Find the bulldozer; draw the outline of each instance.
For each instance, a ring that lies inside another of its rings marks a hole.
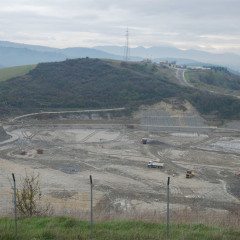
[[[193,170],[187,170],[186,173],[186,178],[192,178],[194,175]]]

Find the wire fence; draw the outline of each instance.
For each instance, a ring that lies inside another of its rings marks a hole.
[[[205,224],[236,228],[240,226],[240,206],[239,201],[229,201],[223,196],[217,200],[211,199],[211,193],[217,189],[208,189],[201,195],[186,195],[182,198],[178,193],[178,187],[170,182],[169,189],[169,222],[174,223]],[[166,223],[167,209],[167,178],[166,181],[166,190],[164,195],[162,190],[157,199],[153,201],[144,202],[140,194],[137,199],[123,198],[116,199],[111,189],[104,193],[95,188],[94,183],[94,175],[93,178],[93,217],[95,221],[104,220],[114,220],[118,219],[139,220],[149,221],[153,222]],[[74,192],[64,189],[55,193],[53,192],[49,193],[45,192],[41,194],[41,198],[37,199],[37,205],[44,210],[44,206],[50,206],[49,211],[42,213],[47,215],[66,216],[75,217],[84,220],[89,220],[91,205],[91,186],[89,182],[89,190],[82,192]],[[0,175],[0,212],[1,216],[5,216],[14,217],[14,196],[13,181],[11,177],[1,172]],[[16,177],[17,188],[21,189],[21,183],[18,177]],[[22,215],[18,213],[19,219]],[[196,193],[198,189],[193,189]]]

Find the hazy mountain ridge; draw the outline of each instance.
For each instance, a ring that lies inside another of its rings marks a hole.
[[[59,48],[46,47],[48,46],[35,45],[20,43],[11,42],[7,41],[0,41],[0,47],[9,47],[18,48],[22,48],[38,51],[51,52],[59,50],[57,49]]]
[[[3,41],[0,41],[0,67],[7,67],[24,65],[41,63],[42,62],[49,62],[62,61],[68,58],[75,58],[88,57],[99,58],[118,59],[122,59],[122,56],[119,56],[105,52],[104,51],[91,48],[70,48],[60,49],[41,46],[15,43]]]
[[[23,65],[36,64],[42,62],[49,62],[65,60],[66,58],[63,54],[56,52],[46,52],[33,50],[26,48],[5,47],[0,47],[0,64],[4,67],[18,66]]]
[[[164,46],[159,46],[155,47],[146,48],[142,47],[130,48],[130,56],[136,56],[144,58],[149,58],[153,60],[158,59],[165,59],[169,58],[178,59],[187,59],[210,64],[222,65],[233,69],[240,72],[240,55],[232,53],[225,53],[219,54],[213,53],[197,50],[192,49],[186,50],[182,50],[174,47]],[[97,46],[96,49],[102,50],[110,53],[117,54],[123,51],[124,47],[116,46]]]
[[[6,67],[18,65],[34,64],[42,62],[62,61],[68,58],[79,58],[83,57],[102,58],[119,60],[123,60],[124,47],[120,46],[98,46],[91,48],[77,47],[61,49],[35,45],[16,43],[5,41],[0,41],[0,67]],[[182,50],[174,47],[166,46],[162,46],[146,48],[142,46],[130,49],[130,59],[138,61],[148,58],[158,62],[164,60],[173,60],[180,64],[195,65],[204,65],[209,64],[225,66],[236,71],[240,72],[240,56],[236,54],[230,53],[216,54],[193,49],[187,50]]]
[[[91,48],[76,47],[74,48],[70,48],[60,49],[56,52],[59,52],[64,55],[68,58],[80,58],[84,57],[97,58],[104,58],[120,60],[121,58],[121,56],[120,56],[105,52],[104,51]]]

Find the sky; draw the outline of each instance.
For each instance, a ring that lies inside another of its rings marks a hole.
[[[129,28],[130,47],[143,46],[148,47],[152,46],[169,45],[184,49],[194,48],[214,52],[232,52],[240,54],[240,0],[12,0],[8,1],[4,0],[0,0],[0,40],[42,45],[61,48],[78,46],[87,47],[91,47],[101,45],[125,45],[125,33],[127,28]]]

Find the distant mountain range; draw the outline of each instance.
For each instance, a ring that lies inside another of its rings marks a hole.
[[[182,59],[189,61],[189,60],[198,61],[196,62],[218,65],[222,65],[232,69],[240,72],[240,55],[232,53],[225,53],[219,54],[213,53],[197,50],[192,49],[186,50],[182,50],[174,47],[164,46],[159,46],[155,47],[146,48],[142,47],[130,48],[130,55],[144,58],[148,58],[153,60],[164,59],[170,58],[180,62]],[[114,46],[97,46],[96,49],[100,50],[117,55],[123,52],[124,47]]]
[[[0,67],[6,67],[19,65],[34,64],[42,62],[48,62],[61,61],[70,58],[80,58],[84,57],[99,58],[122,60],[123,58],[124,47],[118,46],[97,46],[93,48],[88,48],[78,47],[61,49],[35,45],[31,45],[4,41],[0,41]],[[156,61],[171,60],[177,61],[179,64],[196,65],[212,64],[225,66],[236,71],[240,72],[240,55],[230,53],[216,54],[192,49],[188,50],[182,50],[177,48],[166,46],[160,46],[156,47],[152,47],[148,48],[142,47],[131,48],[130,51],[131,60],[142,60],[148,58]]]
[[[71,58],[81,58],[86,57],[95,58],[118,59],[118,60],[122,58],[121,56],[117,56],[113,54],[105,52],[104,51],[92,48],[70,48],[60,49],[41,46],[15,43],[3,41],[0,41],[0,67],[8,67],[15,66],[32,64],[36,64],[42,62],[49,62],[62,61]]]

